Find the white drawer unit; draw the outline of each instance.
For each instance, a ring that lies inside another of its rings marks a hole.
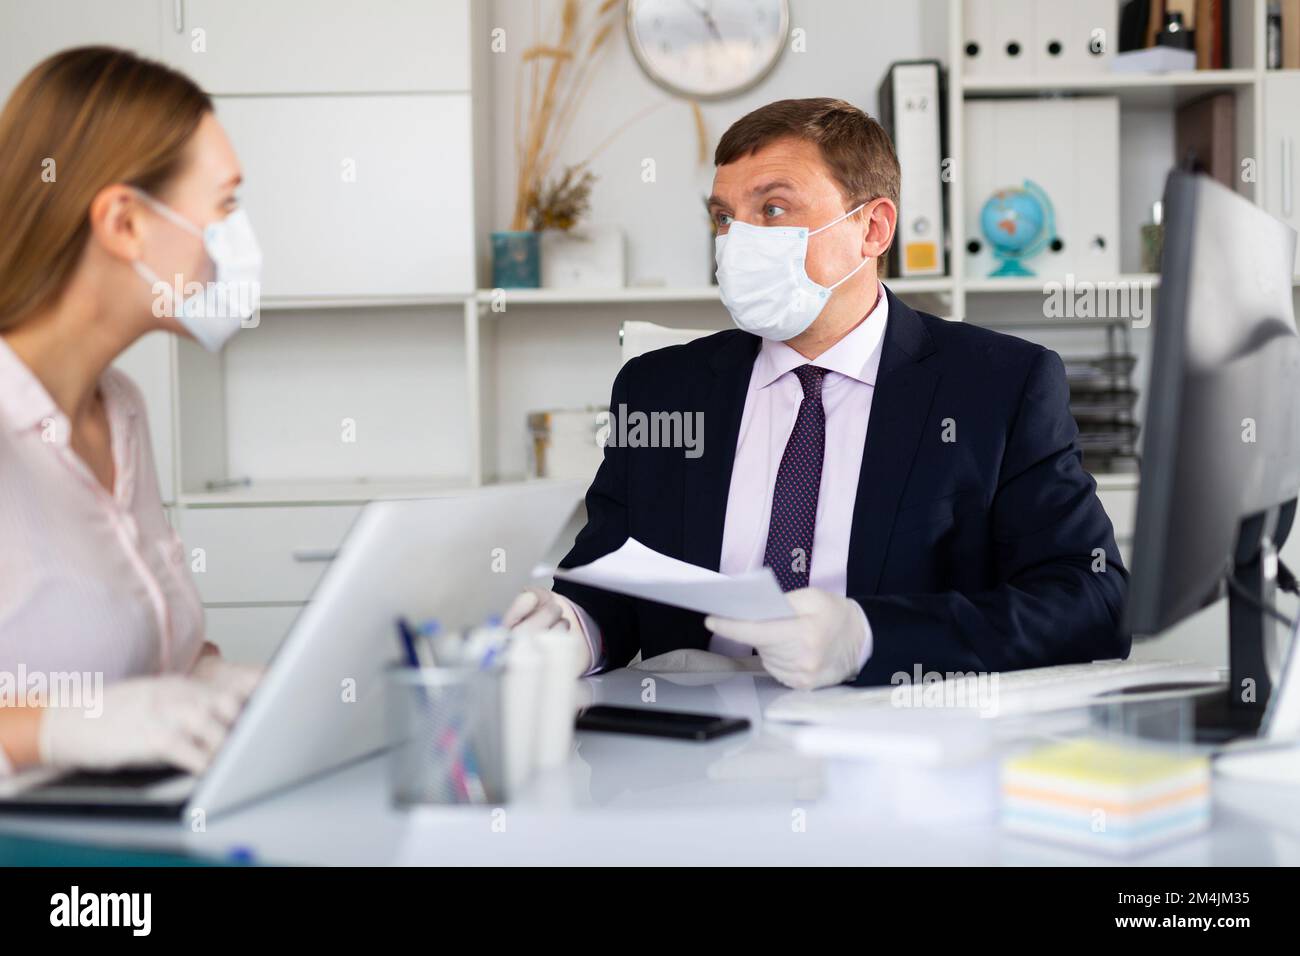
[[[205,604],[246,604],[303,602],[307,600],[360,510],[360,506],[323,506],[188,508],[181,513],[181,531],[196,584]]]
[[[219,98],[216,109],[240,156],[246,179],[240,190],[264,253],[263,290],[264,297],[405,296],[470,293],[475,285],[470,97],[466,94],[392,96],[284,97]]]
[[[153,0],[162,4],[162,56],[213,94],[463,91],[469,90],[469,0],[271,0]]]
[[[287,634],[303,605],[246,607],[212,607],[205,610],[206,639],[216,645],[225,659],[236,663],[259,666],[265,665]]]

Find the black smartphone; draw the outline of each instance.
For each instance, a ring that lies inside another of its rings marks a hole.
[[[581,712],[575,722],[578,730],[641,735],[679,739],[705,741],[747,729],[751,725],[748,719],[706,714],[644,708],[635,708],[604,705],[594,705]]]

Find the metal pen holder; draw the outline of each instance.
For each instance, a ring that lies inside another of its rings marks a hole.
[[[416,668],[394,666],[389,672],[387,703],[390,737],[394,744],[389,754],[390,788],[394,804],[401,807],[423,804],[492,804],[506,800],[502,706],[502,668]]]

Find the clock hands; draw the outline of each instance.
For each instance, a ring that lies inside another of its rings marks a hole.
[[[692,0],[686,0],[686,3],[700,15],[709,31],[718,43],[723,43],[724,41],[716,21],[709,10]]]

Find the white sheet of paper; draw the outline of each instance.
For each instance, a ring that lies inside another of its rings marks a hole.
[[[742,575],[730,576],[690,564],[655,551],[630,537],[619,549],[586,565],[566,570],[539,565],[534,571],[535,578],[549,576],[716,616],[755,621],[793,617],[794,612],[771,570],[765,567]]]

